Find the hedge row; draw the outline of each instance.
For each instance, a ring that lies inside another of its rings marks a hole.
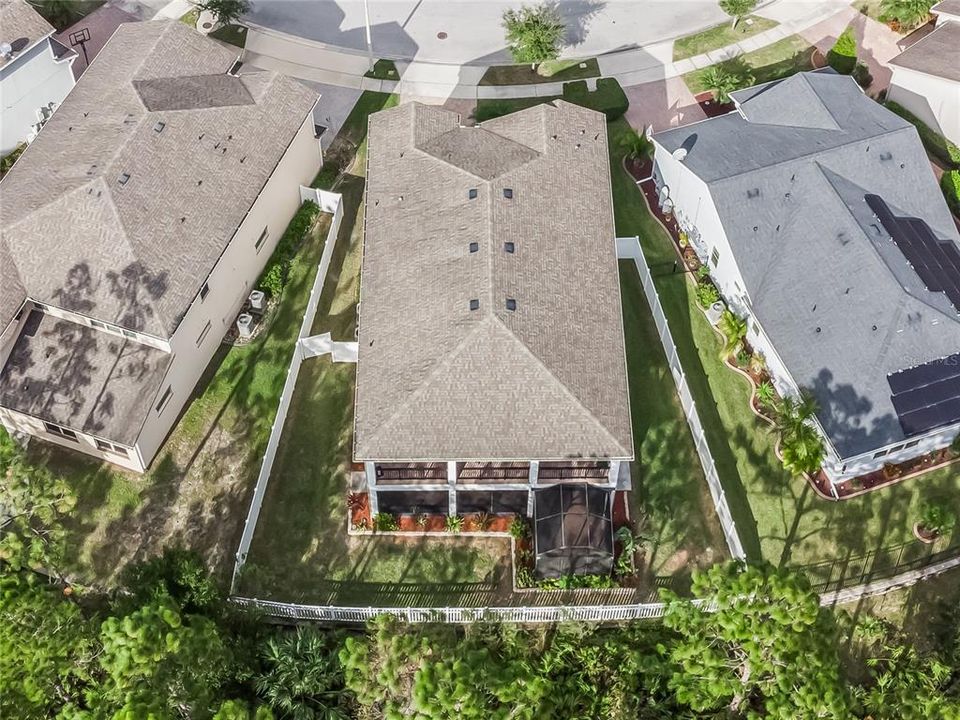
[[[302,204],[293,217],[280,239],[258,282],[258,287],[264,290],[272,297],[276,297],[281,294],[287,282],[291,265],[305,235],[312,225],[319,211],[319,207],[314,201],[307,201]]]
[[[563,87],[563,100],[603,113],[609,123],[623,116],[629,107],[629,102],[619,82],[614,78],[602,78],[597,80],[597,88],[594,92],[589,91],[585,80],[581,80],[565,83]]]
[[[960,168],[960,148],[955,144],[932,129],[909,111],[895,102],[887,101],[885,105],[890,110],[915,126],[924,145],[929,153],[951,167]]]
[[[947,172],[942,176],[940,185],[947,203],[954,215],[960,218],[960,171],[955,170]]]

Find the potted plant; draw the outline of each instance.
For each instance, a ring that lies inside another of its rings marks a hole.
[[[951,529],[955,523],[955,516],[951,508],[942,502],[928,502],[922,507],[920,519],[914,526],[913,530],[916,537],[923,542],[932,543],[943,534]]]

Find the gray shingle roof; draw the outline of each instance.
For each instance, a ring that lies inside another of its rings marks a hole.
[[[122,24],[39,135],[0,184],[0,241],[13,261],[20,286],[31,298],[160,337],[170,336],[315,103],[318,95],[297,82],[271,72],[243,73],[239,78],[226,75],[237,53],[175,21]],[[15,312],[5,290],[0,296],[0,323]]]
[[[931,9],[932,13],[937,14],[950,15],[960,17],[960,0],[941,0],[941,2],[935,4]]]
[[[889,374],[960,351],[960,318],[944,294],[928,291],[864,201],[868,192],[882,197],[898,214],[923,218],[940,238],[960,244],[960,239],[914,128],[864,95],[850,78],[827,73],[809,73],[736,95],[744,112],[755,119],[749,123],[738,112],[654,135],[668,152],[686,146],[685,164],[707,182],[741,272],[755,313],[796,382],[811,389],[821,405],[820,419],[841,457],[851,457],[904,439],[887,380]],[[838,130],[763,124],[764,113],[751,112],[752,97],[764,97],[768,105],[782,104],[775,116],[804,118],[808,110],[796,88],[801,82],[807,85],[840,126]]]
[[[948,22],[942,24],[930,34],[913,44],[902,53],[891,60],[890,64],[924,73],[956,82],[960,82],[960,23]]]
[[[8,43],[12,46],[15,60],[16,55],[34,44],[39,40],[54,32],[54,28],[33,8],[27,3],[22,0],[0,0],[0,43]],[[0,56],[0,67],[6,65],[11,60]]]
[[[31,310],[23,331],[15,343],[9,361],[0,374],[0,405],[38,418],[129,446],[134,444],[171,359],[170,354],[138,342]]]
[[[559,101],[484,123],[483,128],[461,128],[455,113],[414,103],[373,115],[370,120],[364,253],[362,272],[354,456],[365,460],[508,460],[633,456],[605,121],[600,114]],[[507,310],[507,299],[516,301],[515,310]]]

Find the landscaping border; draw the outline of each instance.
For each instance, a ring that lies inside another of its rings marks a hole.
[[[321,212],[331,213],[333,218],[327,233],[323,250],[293,353],[260,469],[236,554],[230,587],[231,594],[235,591],[238,578],[247,557],[271,473],[289,407],[304,356],[300,341],[311,335],[311,329],[318,307],[325,279],[329,268],[344,212],[341,194],[300,186],[301,202],[314,201],[319,205]]]

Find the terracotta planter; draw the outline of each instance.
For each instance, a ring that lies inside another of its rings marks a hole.
[[[917,539],[926,544],[932,544],[939,538],[939,533],[930,534],[923,528],[920,523],[915,523],[913,526],[913,534]]]

